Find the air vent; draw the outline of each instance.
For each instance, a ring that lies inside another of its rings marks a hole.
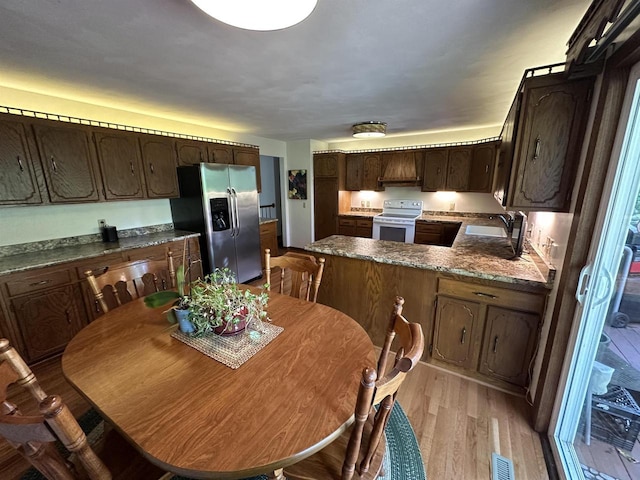
[[[505,457],[499,455],[495,453],[492,453],[491,469],[492,475],[491,480],[515,480],[515,476],[513,464],[511,460]]]

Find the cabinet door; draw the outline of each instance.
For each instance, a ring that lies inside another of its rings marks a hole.
[[[570,82],[562,81],[558,84],[537,86],[536,78],[532,78],[530,84],[525,84],[519,131],[520,138],[517,143],[517,169],[515,178],[512,201],[510,205],[515,208],[561,211],[569,211],[575,171],[579,158],[588,110],[588,99],[591,83],[590,79]]]
[[[444,190],[446,187],[447,171],[448,149],[434,149],[432,150],[426,150],[424,157],[424,173],[423,178],[422,191],[433,191]]]
[[[432,352],[432,358],[468,369],[476,369],[478,350],[478,339],[482,326],[479,317],[479,304],[472,302],[440,296],[437,303]]]
[[[382,187],[378,184],[378,179],[381,175],[381,158],[379,154],[367,154],[363,156],[362,177],[361,190],[374,190],[372,191],[382,190]]]
[[[260,159],[259,150],[252,148],[242,148],[234,147],[234,163],[237,165],[241,165],[254,166],[256,170],[256,179],[257,191],[261,193],[261,182],[260,163]]]
[[[279,251],[277,237],[277,222],[261,223],[260,226],[260,235],[261,257],[262,267],[265,268],[265,249],[270,249],[271,256],[279,256]]]
[[[471,164],[471,148],[465,147],[456,147],[449,150],[449,154],[447,171],[446,190],[455,191],[467,191],[469,186],[469,176]]]
[[[234,164],[233,155],[233,148],[231,145],[219,144],[210,144],[207,146],[209,158],[209,162],[221,164]]]
[[[184,140],[176,140],[176,148],[178,160],[178,165],[182,166],[195,165],[202,163],[206,163],[208,160],[207,144],[203,142]]]
[[[174,141],[168,138],[150,135],[141,135],[139,139],[141,150],[147,194],[148,198],[170,198],[179,196],[176,166],[177,168],[177,161],[174,146]]]
[[[338,181],[336,178],[322,177],[315,177],[314,182],[314,215],[315,237],[316,241],[338,233],[337,225],[338,205]]]
[[[421,222],[416,222],[416,229],[414,243],[419,244],[423,244],[438,245],[442,242],[442,238],[443,228],[441,224]]]
[[[339,165],[338,157],[339,153],[330,153],[326,154],[314,154],[314,178],[325,177],[334,178],[338,176],[338,163]]]
[[[368,219],[356,219],[356,236],[366,238],[372,238],[372,219]]]
[[[363,155],[359,154],[346,155],[346,170],[345,189],[349,191],[361,191],[363,170]]]
[[[0,205],[25,204],[42,204],[42,198],[40,194],[28,145],[24,124],[12,121],[0,120]]]
[[[85,127],[77,126],[68,126],[60,122],[34,123],[34,129],[51,202],[56,203],[99,201],[100,199],[94,161],[90,153],[88,131]]]
[[[473,157],[471,163],[468,191],[473,192],[484,192],[488,193],[492,192],[493,175],[496,153],[496,143],[490,143],[492,144],[480,145],[475,146],[473,150]]]
[[[356,236],[357,231],[356,226],[356,220],[353,218],[348,218],[338,217],[338,234],[348,236]]]
[[[528,368],[534,351],[540,319],[539,315],[490,306],[488,310],[480,367],[480,372],[520,386],[526,386],[528,379]]]
[[[82,299],[76,286],[68,285],[62,287],[31,295],[12,299],[11,304],[15,314],[17,323],[26,347],[27,361],[32,362],[62,351],[66,345],[82,327],[81,306]]]
[[[106,200],[133,199],[146,198],[142,182],[141,163],[140,153],[137,136],[116,131],[97,131],[93,133],[102,174]]]

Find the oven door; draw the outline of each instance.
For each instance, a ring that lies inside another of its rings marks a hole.
[[[387,223],[374,220],[373,223],[373,231],[372,233],[373,239],[395,241],[405,243],[413,243],[415,236],[415,223],[411,224],[407,224]]]

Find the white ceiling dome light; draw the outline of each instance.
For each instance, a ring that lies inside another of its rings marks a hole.
[[[386,134],[386,130],[387,124],[383,122],[373,121],[368,122],[364,122],[352,125],[353,137],[358,138],[369,138],[384,137]]]
[[[313,12],[318,0],[190,0],[207,14],[220,21],[239,28],[251,30],[264,31],[278,30],[293,26],[307,18]]]

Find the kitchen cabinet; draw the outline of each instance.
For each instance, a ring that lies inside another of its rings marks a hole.
[[[350,154],[346,155],[346,172],[345,189],[351,191],[368,190],[377,191],[382,189],[378,181],[381,174],[381,156],[377,153],[366,153],[364,154]]]
[[[492,193],[493,184],[495,161],[497,154],[497,147],[500,142],[491,142],[489,143],[476,145],[473,149],[472,158],[470,166],[469,182],[467,191],[472,192]]]
[[[176,167],[177,163],[176,153],[174,147],[174,140],[170,138],[160,136],[140,134],[139,138],[143,169],[146,182],[146,193],[148,198],[171,198],[179,196]]]
[[[94,202],[100,200],[101,196],[98,186],[101,182],[98,174],[95,158],[90,147],[88,127],[58,122],[41,120],[33,124],[39,154],[45,177],[49,198],[52,203]]]
[[[381,177],[379,182],[383,185],[394,186],[418,186],[421,179],[423,159],[423,150],[401,150],[399,151],[384,152],[381,154],[382,164],[382,170]]]
[[[277,236],[277,221],[272,222],[262,223],[260,225],[260,236],[261,256],[262,268],[265,269],[265,250],[270,249],[272,256],[279,256],[279,250]]]
[[[234,164],[233,152],[233,148],[231,145],[212,143],[207,145],[208,154],[209,162],[221,164]]]
[[[356,221],[356,236],[366,238],[372,238],[373,222],[371,218],[357,218]]]
[[[416,227],[414,243],[419,244],[439,245],[442,241],[443,228],[441,224],[432,222],[416,221]]]
[[[471,162],[471,149],[467,147],[451,147],[453,148],[435,149],[429,149],[425,151],[424,172],[422,187],[422,191],[436,191],[440,190],[453,191],[468,191]]]
[[[146,197],[145,190],[143,183],[142,165],[137,135],[115,130],[102,129],[93,133],[94,139],[99,162],[101,169],[105,195],[106,200],[142,199]]]
[[[346,236],[353,236],[353,237],[357,236],[356,221],[355,217],[348,217],[340,216],[338,219],[338,234]]]
[[[171,248],[176,269],[182,262],[183,256],[191,263],[191,279],[202,277],[198,238],[190,238],[185,241],[181,239],[156,246],[144,247],[104,255],[87,259],[73,261],[50,267],[39,268],[0,276],[0,303],[7,306],[7,315],[0,314],[0,330],[18,350],[28,363],[39,361],[62,352],[69,340],[86,324],[101,314],[93,296],[86,282],[84,272],[90,270],[97,274],[128,262],[165,258],[167,249]]]
[[[341,235],[359,237],[368,238],[372,238],[373,223],[372,218],[349,216],[340,216],[338,220],[338,234]]]
[[[437,364],[442,363],[459,367],[462,372],[470,372],[474,376],[487,379],[493,383],[526,387],[528,380],[528,368],[534,353],[546,300],[546,294],[542,292],[526,292],[444,278],[439,278],[433,340],[431,345],[432,361]]]
[[[260,160],[259,150],[257,148],[245,147],[234,147],[233,152],[234,164],[239,165],[255,166],[257,191],[261,193],[261,183]]]
[[[24,123],[20,121],[6,120],[0,117],[0,205],[29,204],[39,204],[43,202],[36,176],[34,165],[27,139],[27,130]]]
[[[208,143],[199,141],[193,140],[176,139],[176,149],[178,161],[178,165],[182,166],[195,165],[202,163],[207,163],[209,158],[207,149]]]
[[[350,194],[344,191],[345,187],[345,153],[336,153],[334,154],[314,154],[314,225],[315,241],[338,233],[338,214],[340,210],[348,210],[350,206]]]
[[[513,145],[513,158],[505,158],[505,162],[511,163],[511,167],[506,206],[515,209],[569,212],[572,190],[586,126],[593,83],[593,77],[568,81],[562,73],[525,77],[516,97],[517,124],[512,128],[506,124],[502,134],[513,136],[506,141]],[[513,121],[508,117],[507,122]]]

